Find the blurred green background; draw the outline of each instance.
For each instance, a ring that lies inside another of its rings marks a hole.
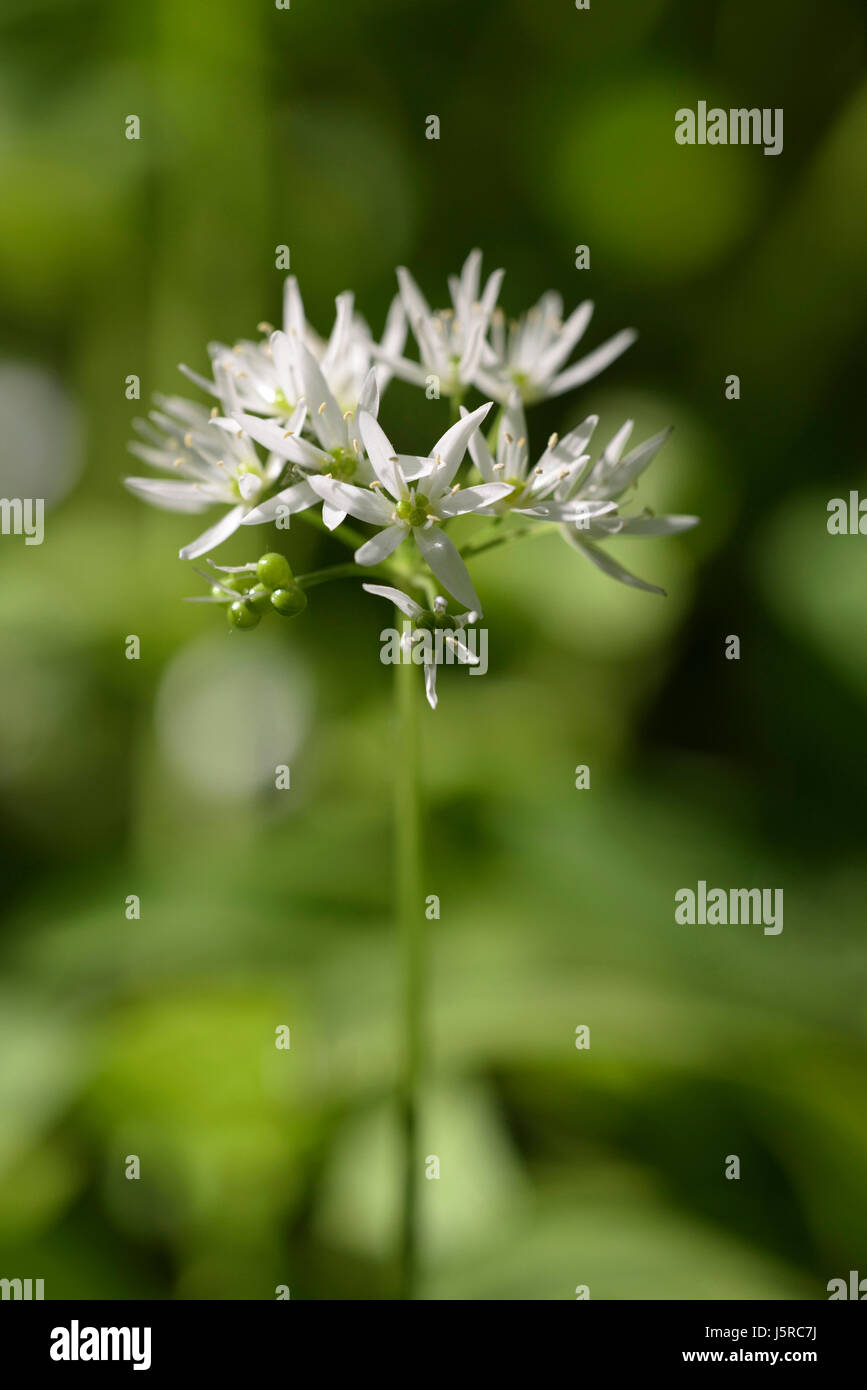
[[[398,985],[391,914],[391,674],[377,659],[388,610],[349,582],[317,590],[303,619],[237,638],[215,612],[180,601],[201,588],[175,552],[201,525],[146,508],[121,489],[132,423],[153,391],[187,391],[175,364],[206,367],[205,342],[253,336],[259,319],[279,321],[282,283],[273,248],[287,242],[312,324],[328,331],[336,292],[351,287],[378,334],[402,262],[436,303],[472,245],[508,271],[501,302],[515,314],[549,288],[598,303],[587,346],[632,323],[639,343],[598,381],[531,414],[534,443],[597,410],[604,440],[631,414],[639,440],[670,422],[676,430],[640,489],[644,502],[704,517],[689,536],[612,550],[669,594],[667,601],[613,584],[557,539],[488,554],[473,567],[491,635],[489,674],[442,673],[440,710],[423,716],[429,812],[425,891],[442,895],[442,920],[431,923],[433,1065],[422,1140],[443,1173],[423,1188],[427,1298],[558,1299],[587,1283],[593,1298],[825,1298],[828,1279],[867,1267],[864,942],[867,655],[865,540],[826,534],[826,501],[866,485],[859,339],[867,300],[867,113],[863,17],[853,0],[624,0],[578,13],[569,0],[443,2],[295,0],[286,12],[264,1],[5,0],[0,55],[1,495],[48,498],[45,544],[0,537],[0,811],[3,843],[0,960],[0,1276],[44,1277],[47,1298],[274,1298],[387,1298],[393,1289],[398,1145],[390,1097],[398,1064]],[[673,892],[697,882],[785,888],[785,931],[674,926]],[[677,147],[673,112],[697,103],[785,108],[785,149]],[[447,407],[395,383],[381,417],[402,448],[425,450],[445,425]],[[337,545],[297,526],[288,549],[298,570],[343,557]],[[292,792],[274,791],[273,767],[291,764]],[[217,558],[250,559],[248,533]],[[142,403],[124,398],[127,374],[141,375]],[[591,791],[574,790],[576,764],[591,765]],[[724,660],[726,635],[741,636],[741,662]],[[141,1156],[142,1180],[124,1179],[125,1155]],[[276,1025],[291,1027],[292,1051],[274,1049]],[[741,1181],[724,1179],[726,1155],[741,1156]],[[576,1025],[591,1026],[591,1050],[575,1051]],[[592,269],[574,269],[574,246],[587,243]],[[126,115],[141,117],[141,140],[124,139]],[[124,639],[141,637],[141,661],[125,660]],[[741,376],[741,400],[724,399],[728,374]],[[129,893],[141,895],[141,920],[124,918]],[[430,113],[441,117],[440,142],[423,138]]]

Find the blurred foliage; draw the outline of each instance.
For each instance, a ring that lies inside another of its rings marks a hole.
[[[865,479],[858,346],[867,296],[867,119],[863,13],[853,1],[640,0],[578,12],[565,0],[425,6],[394,0],[268,6],[8,0],[0,24],[0,182],[11,191],[1,224],[0,494],[21,496],[30,477],[49,501],[45,545],[0,537],[0,810],[4,841],[0,1013],[0,1274],[45,1278],[47,1296],[271,1298],[283,1282],[295,1297],[380,1297],[392,1292],[397,1146],[390,1097],[398,1060],[396,963],[390,916],[390,687],[377,653],[383,611],[348,583],[321,590],[292,630],[234,641],[210,611],[180,602],[198,583],[175,557],[190,521],[147,511],[120,489],[135,404],[123,396],[128,372],[150,391],[181,389],[175,363],[204,366],[206,341],[247,335],[281,306],[273,247],[287,242],[312,323],[326,330],[335,293],[349,285],[378,331],[404,260],[433,299],[475,243],[507,271],[503,300],[514,313],[549,287],[598,302],[592,341],[632,322],[640,342],[598,382],[532,413],[535,440],[597,409],[606,438],[630,414],[640,439],[671,422],[676,430],[641,490],[650,505],[703,514],[697,533],[613,552],[670,593],[666,601],[614,585],[554,538],[488,554],[474,565],[491,629],[490,673],[442,672],[438,713],[424,716],[424,752],[430,796],[427,891],[442,894],[442,921],[431,925],[433,1066],[422,1140],[443,1170],[425,1189],[426,1294],[434,1298],[570,1298],[586,1282],[595,1298],[824,1298],[827,1279],[863,1265],[867,1248],[864,970],[865,552],[862,538],[827,536],[824,505]],[[673,890],[697,881],[785,887],[784,933],[673,926]],[[697,102],[785,108],[785,153],[676,147],[673,110]],[[409,449],[428,446],[444,409],[396,383],[383,416]],[[336,557],[334,544],[296,527],[290,550],[305,568]],[[291,761],[292,794],[274,792],[269,767]],[[574,766],[591,765],[592,791],[574,791]],[[726,634],[741,635],[742,661],[723,660]],[[574,246],[591,245],[591,270],[574,270]],[[574,1050],[577,1024],[591,1024],[592,1050]],[[722,1177],[729,1153],[742,1156],[741,1182]],[[141,636],[141,661],[123,659],[126,634]],[[123,139],[128,113],[142,118],[141,141]],[[441,141],[423,139],[428,113],[441,116]],[[729,373],[741,374],[742,400],[724,400]],[[246,560],[246,536],[226,547],[225,561]],[[141,895],[141,920],[125,920],[127,894]],[[142,1156],[141,1181],[123,1177],[131,1153]],[[291,1051],[274,1049],[278,1025],[291,1026]]]

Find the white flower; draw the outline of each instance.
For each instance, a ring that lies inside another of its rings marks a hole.
[[[369,370],[355,410],[342,413],[318,365],[307,348],[300,344],[296,353],[303,403],[308,409],[307,421],[317,440],[317,444],[271,420],[265,420],[243,413],[236,413],[231,420],[220,422],[230,428],[241,428],[266,448],[307,473],[326,473],[342,481],[366,485],[374,481],[375,475],[364,453],[358,427],[359,413],[366,411],[375,418],[380,407],[375,368]],[[277,516],[300,511],[323,500],[306,481],[302,480],[266,500],[243,519],[246,526],[275,520]],[[333,506],[326,499],[323,503],[323,521],[332,530],[345,519],[347,509]]]
[[[376,355],[382,353],[382,360],[375,366],[376,382],[381,396],[393,375],[385,360],[391,357],[397,357],[402,353],[407,333],[406,315],[400,297],[396,294],[390,305],[380,343],[376,343],[364,318],[354,310],[354,296],[348,292],[337,298],[337,317],[328,344],[322,343],[320,353],[314,332],[308,328],[306,340],[294,329],[295,337],[304,342],[319,364],[323,376],[342,411],[355,410],[360,401],[362,390]]]
[[[569,355],[586,330],[593,312],[593,302],[586,301],[577,307],[564,323],[562,319],[562,296],[552,291],[543,295],[535,306],[507,329],[502,311],[492,315],[490,343],[486,345],[475,373],[475,385],[501,403],[506,401],[513,387],[518,387],[525,404],[559,395],[590,380],[606,368],[635,341],[637,334],[633,329],[622,330],[583,358],[563,369]]]
[[[209,414],[205,407],[178,397],[156,397],[161,409],[150,413],[150,422],[136,421],[136,428],[147,442],[129,445],[132,452],[156,468],[176,473],[178,477],[168,480],[133,477],[124,480],[128,490],[155,506],[172,511],[199,513],[220,502],[230,509],[220,520],[179,552],[181,559],[193,559],[205,554],[235,532],[263,493],[276,482],[285,466],[280,456],[272,454],[263,466],[251,437],[239,428],[228,434]],[[304,424],[305,407],[298,407],[287,424],[298,433]]]
[[[479,620],[479,613],[471,610],[458,615],[446,615],[447,601],[443,596],[434,597],[432,609],[426,610],[408,595],[394,587],[383,585],[363,584],[363,589],[367,592],[387,599],[412,620],[415,628],[401,639],[401,645],[406,652],[418,641],[424,641],[422,634],[426,632],[442,632],[442,642],[454,652],[460,664],[479,664],[479,657],[474,654],[458,634]],[[429,646],[424,655],[426,697],[432,709],[437,707],[436,679],[438,663],[434,651]]]
[[[375,349],[375,355],[392,369],[394,374],[414,384],[425,386],[430,375],[437,377],[442,395],[459,394],[474,383],[492,312],[495,306],[504,272],[500,269],[492,273],[480,296],[481,250],[472,251],[465,262],[459,277],[449,277],[451,308],[432,311],[413,277],[405,267],[399,267],[397,273],[401,298],[419,349],[420,363],[415,363],[383,348]]]
[[[388,358],[402,353],[407,331],[406,319],[399,296],[395,296],[390,307],[381,344],[376,345],[366,321],[354,309],[354,294],[348,290],[337,297],[335,322],[328,340],[323,340],[307,322],[297,279],[290,275],[284,285],[283,327],[259,343],[243,340],[233,347],[217,342],[208,346],[214,373],[213,382],[182,365],[181,370],[202,389],[220,400],[227,415],[239,410],[286,419],[303,394],[303,378],[296,349],[303,348],[314,358],[341,411],[355,410],[372,364],[374,347]],[[393,374],[387,365],[376,365],[377,384],[381,393]],[[269,332],[269,325],[261,324],[260,329]]]
[[[491,407],[489,402],[451,426],[437,443],[428,458],[398,455],[378,424],[368,412],[359,412],[360,433],[377,480],[368,490],[326,476],[310,477],[310,485],[330,504],[382,529],[354,553],[359,565],[376,565],[388,557],[411,534],[433,574],[456,599],[481,613],[481,605],[460,554],[443,529],[442,523],[457,515],[475,511],[508,494],[509,484],[496,483],[462,489],[452,484],[472,435]],[[406,466],[416,465],[417,483],[411,487]]]
[[[597,516],[562,527],[568,540],[607,575],[633,587],[664,595],[664,590],[641,579],[623,567],[594,542],[598,539],[609,539],[616,536],[647,538],[678,534],[699,524],[699,517],[687,515],[654,516],[648,512],[626,516],[618,510],[615,515]],[[671,433],[671,429],[660,432],[621,458],[634,424],[629,419],[612,438],[595,464],[563,483],[558,497],[571,492],[571,500],[602,501],[618,501],[631,488],[643,470],[648,466]]]
[[[591,455],[582,453],[599,419],[591,415],[579,426],[561,439],[555,434],[549,438],[548,445],[535,468],[530,469],[526,422],[520,394],[513,389],[499,424],[496,463],[481,430],[474,433],[469,442],[470,453],[479,472],[486,482],[504,481],[511,485],[512,490],[501,502],[478,510],[487,515],[503,515],[513,512],[525,517],[550,521],[576,521],[615,510],[615,503],[604,499],[586,499],[565,500],[571,481],[582,473]]]
[[[180,370],[198,387],[217,399],[226,413],[242,410],[285,419],[292,413],[300,396],[296,381],[293,355],[288,338],[281,332],[272,332],[269,339],[259,342],[243,340],[232,346],[217,342],[208,343],[208,351],[212,363],[213,381],[205,377],[180,363]]]

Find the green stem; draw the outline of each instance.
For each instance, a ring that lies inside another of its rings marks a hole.
[[[305,590],[334,580],[346,578],[363,578],[369,580],[376,578],[395,578],[394,571],[383,566],[360,566],[351,562],[337,564],[296,577],[295,581]]]
[[[403,1067],[400,1088],[400,1119],[402,1143],[402,1201],[400,1243],[400,1299],[411,1300],[417,1296],[419,1235],[419,1201],[422,1157],[419,1142],[419,1100],[424,1061],[424,926],[421,891],[421,783],[419,762],[418,691],[418,669],[412,663],[401,661],[396,664],[396,707],[398,744],[395,761],[395,836],[397,904],[403,968]],[[399,630],[404,616],[396,612],[396,623]]]

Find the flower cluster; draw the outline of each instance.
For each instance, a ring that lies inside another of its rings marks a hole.
[[[130,450],[165,477],[128,477],[126,487],[156,507],[195,514],[222,505],[221,517],[179,552],[184,560],[205,556],[242,527],[273,523],[284,529],[292,515],[322,525],[353,548],[354,563],[295,579],[285,557],[269,551],[256,562],[238,567],[213,566],[206,602],[225,604],[232,628],[253,628],[269,608],[289,617],[303,610],[312,584],[366,570],[402,586],[364,585],[369,592],[388,597],[422,629],[433,613],[442,627],[450,622],[440,588],[477,620],[483,610],[465,562],[469,556],[539,525],[558,528],[570,543],[607,574],[627,584],[662,593],[622,567],[603,547],[608,537],[670,535],[696,524],[697,518],[629,511],[634,484],[667,438],[664,432],[624,454],[633,422],[621,427],[595,460],[587,448],[598,421],[592,414],[563,437],[552,435],[538,458],[530,450],[524,407],[586,383],[634,342],[634,330],[623,330],[576,361],[567,361],[588,327],[594,306],[586,301],[564,319],[560,295],[549,293],[509,326],[497,304],[504,272],[497,270],[481,285],[481,252],[473,251],[449,285],[450,306],[433,311],[407,269],[398,269],[398,289],[378,342],[348,292],[337,297],[334,328],[325,340],[309,326],[295,277],[286,280],[282,329],[261,323],[259,340],[210,344],[211,376],[180,368],[214,403],[206,405],[175,396],[157,396],[148,420],[135,422],[139,437]],[[453,420],[426,454],[399,453],[379,423],[381,397],[394,376],[424,388],[427,399],[449,397]],[[469,513],[491,518],[490,533],[459,548],[447,531],[450,520]],[[489,398],[473,410],[463,404],[472,389]],[[344,524],[349,516],[373,530],[364,536]],[[417,346],[418,361],[404,355],[410,330]],[[426,671],[428,698],[435,705],[435,672]],[[467,615],[451,624],[458,632]]]

